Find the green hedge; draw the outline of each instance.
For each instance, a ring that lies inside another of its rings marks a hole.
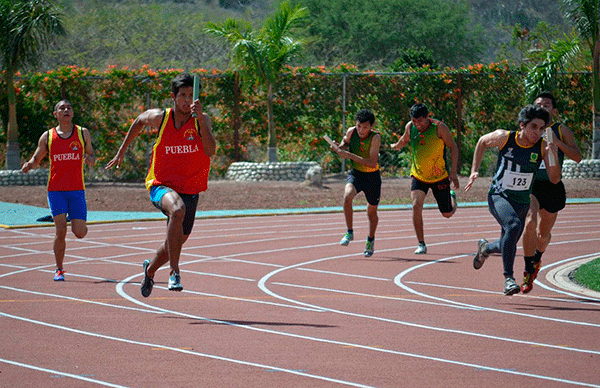
[[[311,160],[320,162],[327,172],[339,172],[342,164],[321,137],[325,134],[339,140],[343,132],[342,119],[347,127],[354,125],[354,112],[363,107],[373,110],[376,116],[376,128],[382,135],[381,164],[386,175],[406,175],[409,167],[408,150],[394,151],[389,149],[389,144],[396,141],[409,117],[408,108],[416,102],[426,102],[435,118],[445,121],[454,133],[461,152],[461,173],[468,173],[474,147],[479,136],[498,128],[515,129],[518,111],[525,105],[524,74],[502,63],[433,72],[425,68],[409,73],[358,73],[351,64],[335,67],[289,68],[276,88],[275,117],[277,130],[279,159],[283,161]],[[102,72],[76,67],[66,67],[47,72],[19,75],[17,83],[18,117],[22,158],[30,157],[42,132],[55,124],[52,112],[54,104],[64,97],[73,103],[77,122],[91,130],[98,159],[95,180],[140,180],[145,174],[148,156],[156,134],[155,129],[144,131],[138,140],[130,146],[127,161],[119,171],[106,171],[101,167],[114,156],[132,122],[139,113],[149,108],[171,106],[170,81],[181,69],[153,70],[145,66],[140,69],[110,68]],[[202,77],[202,99],[213,119],[213,129],[218,141],[217,155],[213,160],[212,176],[222,176],[230,163],[236,160],[265,161],[267,133],[266,98],[253,84],[237,85],[233,73],[196,69],[191,72]],[[592,135],[591,124],[591,78],[589,73],[559,75],[557,97],[561,114],[559,118],[571,128],[584,154],[589,153]],[[1,147],[5,147],[7,114],[6,97],[3,84],[0,99],[3,129],[0,135]],[[481,169],[485,172],[493,161],[490,154]]]

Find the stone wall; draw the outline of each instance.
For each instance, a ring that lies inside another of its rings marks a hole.
[[[578,163],[568,159],[565,159],[563,166],[562,173],[563,179],[584,178],[591,178],[600,179],[600,160],[596,159],[585,159]]]
[[[230,180],[241,181],[278,181],[282,180],[295,181],[304,181],[308,170],[313,167],[319,167],[319,164],[315,162],[290,162],[268,163],[237,162],[230,165],[226,174],[226,178]]]
[[[229,168],[226,174],[226,178],[230,180],[243,181],[256,181],[279,180],[302,181],[307,179],[306,174],[309,169],[319,167],[319,164],[315,162],[297,162],[263,163],[238,162],[232,164]],[[0,170],[0,186],[31,185],[47,185],[48,175],[48,168],[32,169],[28,174],[24,174],[19,170]],[[587,178],[600,179],[600,160],[594,160],[590,159],[582,160],[579,164],[567,159],[563,166],[563,179],[582,178]]]
[[[0,186],[15,186],[22,185],[31,186],[42,185],[46,186],[48,181],[48,173],[49,173],[47,168],[40,168],[32,170],[27,174],[22,173],[20,170],[0,170]]]

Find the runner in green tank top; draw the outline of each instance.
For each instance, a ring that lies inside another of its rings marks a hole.
[[[344,195],[344,212],[347,230],[339,244],[347,246],[354,237],[353,230],[353,210],[352,203],[354,198],[359,192],[363,191],[367,200],[367,214],[369,222],[369,231],[363,255],[369,258],[374,252],[374,245],[375,233],[378,222],[377,208],[380,200],[381,188],[381,179],[378,161],[381,141],[381,137],[379,133],[373,131],[375,117],[371,111],[364,109],[358,112],[355,118],[356,125],[348,129],[340,144],[334,142],[331,148],[342,158],[351,159],[352,169],[349,173]]]
[[[538,169],[543,159],[546,164],[550,181],[556,184],[560,179],[560,168],[556,165],[549,165],[549,151],[558,159],[556,144],[547,142],[541,137],[549,120],[549,113],[539,106],[531,105],[521,109],[518,118],[520,131],[514,132],[500,129],[482,136],[478,141],[474,153],[470,176],[464,191],[469,191],[474,182],[479,176],[479,170],[485,151],[489,148],[496,146],[499,150],[497,167],[488,194],[488,203],[490,212],[501,226],[501,238],[489,244],[486,239],[479,239],[476,255],[473,260],[473,266],[476,270],[480,268],[491,253],[501,253],[503,262],[504,294],[511,295],[520,292],[520,286],[515,282],[513,267],[518,241],[523,231],[525,220],[529,207],[529,195],[534,172]]]
[[[447,125],[440,121],[429,118],[429,110],[425,104],[414,104],[409,111],[411,119],[405,126],[404,134],[400,138],[397,143],[391,144],[392,149],[399,150],[410,143],[412,153],[411,174],[412,178],[411,195],[413,212],[412,217],[418,244],[415,254],[426,254],[427,250],[424,237],[424,224],[422,215],[425,198],[430,188],[438,204],[438,208],[444,217],[449,218],[454,214],[457,208],[455,195],[450,186],[451,181],[455,189],[459,189],[459,181],[457,175],[458,156],[459,156],[458,148]],[[449,173],[444,157],[445,148],[450,149],[451,157],[451,164]]]
[[[550,242],[552,229],[556,221],[558,212],[564,208],[566,203],[566,193],[564,185],[561,181],[555,184],[550,181],[544,164],[535,174],[532,190],[530,208],[526,220],[522,239],[525,268],[521,290],[525,294],[532,290],[534,281],[541,266],[541,258]],[[582,160],[582,154],[578,147],[573,134],[565,125],[554,121],[554,117],[558,114],[555,97],[549,92],[542,92],[534,99],[534,104],[546,109],[550,115],[550,121],[548,125],[553,132],[554,141],[558,148],[558,164],[562,171],[563,160],[566,156],[578,163]]]

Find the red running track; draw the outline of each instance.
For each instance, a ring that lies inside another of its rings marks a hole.
[[[496,239],[500,229],[486,208],[461,208],[451,219],[444,219],[437,210],[424,210],[428,255],[414,255],[416,242],[409,211],[381,211],[375,253],[370,259],[362,256],[367,227],[365,212],[355,212],[355,240],[347,248],[337,245],[345,229],[341,213],[231,218],[198,220],[181,256],[183,293],[166,291],[167,268],[157,272],[155,289],[149,298],[140,297],[141,262],[151,256],[164,237],[164,221],[91,225],[84,240],[67,239],[66,282],[53,282],[52,227],[0,230],[0,387],[332,387],[339,386],[362,387],[600,387],[600,299],[578,295],[555,286],[546,279],[549,270],[581,258],[600,255],[599,204],[569,205],[560,214],[537,281],[531,295],[502,296],[503,279],[500,257],[491,257],[479,272],[472,269],[472,258],[479,238]],[[522,254],[519,250],[514,273],[523,273]]]

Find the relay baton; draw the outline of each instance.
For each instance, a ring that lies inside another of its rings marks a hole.
[[[332,146],[336,146],[335,145],[333,141],[328,135],[324,135],[323,138],[325,140]]]
[[[554,142],[553,141],[553,135],[554,135],[552,130],[549,126],[547,129],[546,127],[546,141],[550,143]],[[549,152],[548,156],[549,158],[549,165],[552,166],[556,166],[556,162],[554,153],[553,152]]]
[[[196,75],[194,75],[193,92],[193,101],[197,100],[199,97],[199,91],[200,87],[199,82],[199,77]],[[197,117],[197,113],[193,113],[193,117]]]

